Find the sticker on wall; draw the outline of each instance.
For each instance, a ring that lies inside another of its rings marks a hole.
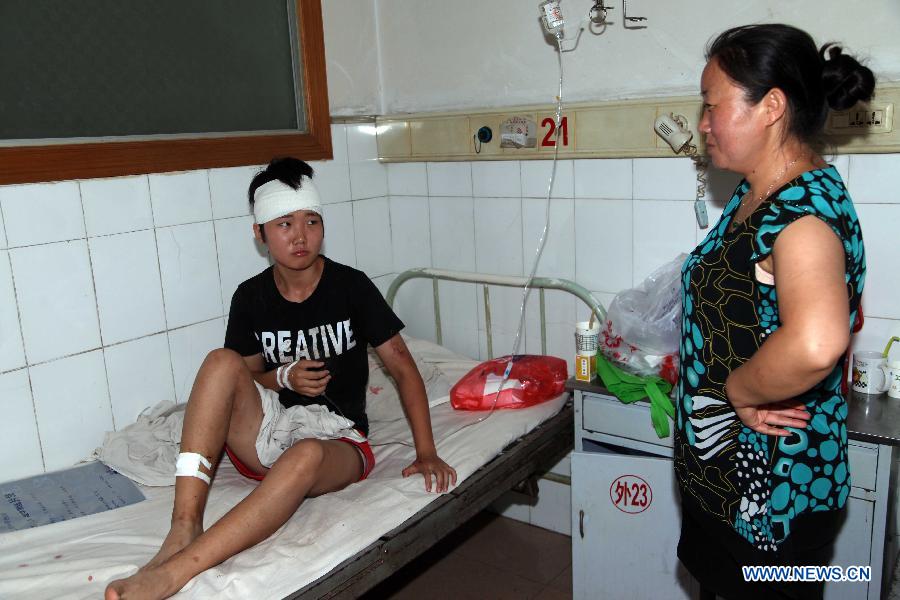
[[[640,513],[646,510],[652,502],[652,489],[647,481],[637,475],[622,475],[614,480],[610,487],[610,497],[614,506],[623,512],[633,514]]]
[[[514,116],[507,119],[501,123],[500,132],[501,139],[500,148],[535,148],[537,143],[536,131],[537,127],[535,121],[527,117],[521,116]]]

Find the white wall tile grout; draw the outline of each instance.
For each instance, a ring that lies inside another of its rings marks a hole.
[[[18,300],[18,295],[16,291],[15,276],[12,266],[11,257],[7,251],[7,261],[9,261],[9,268],[13,289],[13,293],[16,300],[16,305],[17,317],[19,324],[19,334],[23,349],[23,355],[25,359],[25,366],[18,370],[25,369],[28,382],[28,388],[32,406],[32,411],[39,450],[41,455],[41,466],[43,471],[46,472],[46,461],[44,457],[44,452],[43,443],[41,439],[37,413],[31,376],[31,372],[28,365],[27,350],[24,341],[24,334],[21,323],[21,311]]]
[[[41,462],[42,470],[46,473],[46,460],[44,454],[44,444],[40,434],[40,429],[37,412],[37,408],[34,395],[34,387],[32,381],[31,373],[30,369],[26,369],[27,371],[28,387],[32,405],[32,409],[34,418],[35,430],[37,434],[37,441],[41,456]]]
[[[432,205],[430,187],[427,187],[428,193],[429,194],[425,199],[427,206],[428,221],[427,225],[429,228],[429,250],[431,258],[431,262],[430,266],[433,266],[435,262],[435,237],[432,232],[432,214],[431,207]],[[428,179],[427,172],[427,162],[426,165],[426,180]]]
[[[6,255],[6,259],[9,265],[9,271],[13,289],[13,296],[15,300],[17,316],[17,320],[19,328],[19,336],[23,351],[23,355],[25,362],[25,367],[29,366],[28,365],[27,349],[25,345],[24,334],[22,327],[21,314],[21,309],[19,305],[17,289],[16,291],[15,274],[12,265],[12,259],[10,254],[7,250]]]
[[[169,335],[169,318],[166,306],[166,301],[162,283],[162,269],[159,253],[158,229],[156,226],[156,217],[151,209],[151,218],[153,225],[153,238],[157,261],[157,268],[160,274],[160,293],[162,297],[163,316],[166,329],[166,340],[169,351],[169,372],[172,382],[172,389],[177,390],[174,372],[174,365],[172,357],[171,344],[171,339]],[[148,187],[149,185],[149,177],[148,179]],[[152,196],[150,200],[152,202]]]
[[[431,210],[431,204],[430,200],[431,194],[430,184],[428,174],[428,163],[422,163],[425,171],[425,186],[426,194],[425,199],[428,232],[429,244],[429,262],[428,267],[432,267],[434,263],[434,258],[433,237],[431,233],[431,223],[432,219]]]
[[[103,350],[106,346],[100,345],[75,352],[54,357],[50,359],[27,364],[26,366],[21,368],[28,368],[41,366],[69,358],[80,355],[98,351],[99,350]],[[0,375],[20,370],[19,368],[0,372]],[[112,344],[108,347],[125,343],[124,341],[116,344]]]
[[[48,242],[42,242],[34,244],[12,245],[8,246],[7,250],[30,248],[53,245],[54,244],[58,244],[75,242],[89,239],[85,237],[78,237],[76,238],[71,238],[56,240]]]
[[[93,347],[67,354],[62,355],[46,360],[31,363],[26,360],[27,364],[23,366],[0,371],[0,375],[4,375],[32,367],[40,366],[88,353],[110,349],[144,339],[160,335],[169,332],[173,332],[192,327],[220,319],[226,318],[228,314],[223,314],[212,317],[191,323],[148,333],[143,335]]]
[[[209,223],[214,225],[215,221],[224,220],[229,218],[217,219],[210,219],[206,219],[194,221],[189,221],[182,223],[173,224],[158,226],[154,226],[154,231],[160,231],[182,227],[190,225],[196,225]],[[243,217],[232,217],[235,218],[244,218]]]
[[[213,244],[216,249],[216,264],[218,275],[220,294],[220,298],[224,289],[223,282],[221,260],[218,249],[217,231],[215,225],[215,219],[211,219],[213,239]],[[207,187],[209,191],[209,201],[211,214],[213,214],[213,207],[211,187],[209,181],[210,171],[206,170],[207,178]],[[224,299],[223,301],[223,311],[224,309]]]
[[[137,233],[145,231],[150,231],[154,229],[153,227],[148,227],[144,228],[122,231],[111,233],[106,233],[95,235],[88,235],[86,239],[91,240],[95,239],[99,239],[111,237],[133,233]]]
[[[632,286],[634,284],[635,257],[636,253],[634,250],[634,228],[635,224],[634,220],[635,208],[635,181],[634,183],[635,167],[634,160],[631,160],[630,163],[632,183],[631,192],[630,207],[631,211],[632,243],[631,261],[630,268],[632,276]]]
[[[17,317],[24,358],[26,366],[29,366],[28,354],[28,350],[25,342],[21,316],[22,311],[19,302],[19,296],[16,284],[15,270],[13,269],[11,253],[7,252],[7,259],[9,262],[9,268],[11,283],[12,281],[13,293],[16,304]]]
[[[390,246],[390,250],[388,253],[390,260],[390,266],[387,273],[393,272],[395,268],[393,256],[393,220],[391,216],[391,200],[388,189],[388,195],[385,197],[388,214],[388,241]],[[381,275],[388,274],[386,273]]]
[[[2,229],[3,238],[6,244],[7,249],[9,245],[9,241],[8,234],[6,228],[6,220],[3,211],[3,204],[4,203],[0,202],[0,226]]]
[[[99,302],[95,278],[91,248],[90,244],[86,243],[88,258],[88,263],[91,274],[91,284],[94,295],[95,303],[95,308],[97,315],[97,320],[100,339],[100,347],[102,348],[104,344],[103,331],[103,325],[100,316]],[[82,205],[82,218],[84,221],[83,203]],[[80,194],[80,187],[79,185],[79,196]]]
[[[91,244],[86,242],[88,257],[88,263],[91,275],[91,284],[94,296],[100,342],[101,355],[103,363],[103,375],[107,393],[107,399],[113,430],[117,430],[115,419],[115,413],[112,403],[112,398],[106,361],[106,355],[103,349],[104,343],[102,318],[100,318],[99,299],[96,285]],[[87,220],[85,215],[82,188],[79,181],[78,187],[79,201],[86,239],[87,239]]]
[[[355,238],[355,234],[356,212],[357,207],[356,203],[361,200],[353,200],[351,206],[351,232],[353,232],[354,236],[353,252],[354,258],[354,267],[358,268],[359,263],[359,259],[357,250],[357,246]]]

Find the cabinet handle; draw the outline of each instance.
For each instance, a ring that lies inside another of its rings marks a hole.
[[[579,510],[579,531],[581,539],[584,539],[584,512],[583,510]]]

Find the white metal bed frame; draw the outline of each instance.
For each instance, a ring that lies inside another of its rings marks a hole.
[[[445,494],[366,548],[343,562],[327,574],[287,597],[292,600],[333,599],[357,598],[411,561],[520,482],[545,471],[572,450],[574,437],[573,408],[570,400],[560,412],[505,448],[501,454],[485,465],[455,489]],[[554,289],[568,292],[579,298],[601,319],[605,320],[606,312],[601,303],[585,288],[569,280],[554,278],[527,278],[422,268],[401,272],[389,287],[386,299],[392,306],[400,285],[414,278],[430,278],[433,283],[436,340],[440,345],[442,338],[438,281],[469,282],[483,287],[488,354],[493,355],[491,332],[489,285],[523,287],[527,284],[539,293],[542,353],[546,353],[545,289]]]

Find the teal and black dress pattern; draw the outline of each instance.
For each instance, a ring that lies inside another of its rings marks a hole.
[[[727,525],[759,551],[774,552],[791,533],[791,521],[799,515],[843,508],[850,490],[847,456],[846,403],[841,392],[843,358],[824,380],[800,396],[812,417],[806,429],[793,429],[789,437],[766,436],[743,426],[727,399],[724,386],[729,373],[747,361],[780,325],[776,282],[763,283],[757,279],[757,263],[770,255],[779,232],[798,218],[812,214],[829,225],[843,243],[845,254],[845,277],[850,306],[847,327],[855,321],[865,277],[864,251],[859,223],[850,198],[836,169],[832,166],[803,173],[763,202],[743,223],[729,226],[749,185],[743,180],[724,209],[722,218],[687,259],[682,269],[683,311],[680,374],[677,393],[675,448],[675,469],[685,507]]]

